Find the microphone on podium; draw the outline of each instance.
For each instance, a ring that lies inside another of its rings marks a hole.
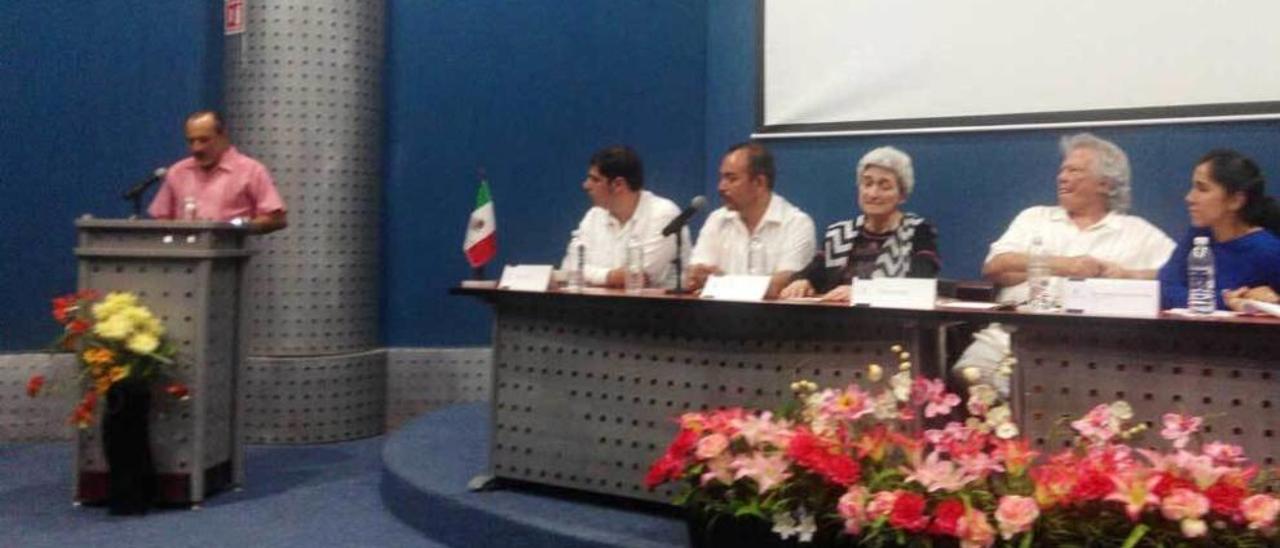
[[[161,167],[154,170],[153,174],[149,177],[135,184],[122,194],[122,198],[128,200],[135,199],[154,183],[162,179],[167,174],[167,168]]]
[[[676,217],[669,222],[663,229],[661,233],[663,238],[677,232],[705,205],[706,199],[700,195],[694,197],[686,208]]]

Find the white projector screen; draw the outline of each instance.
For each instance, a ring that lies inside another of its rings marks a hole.
[[[1280,0],[1077,0],[1070,2],[1031,0],[759,0],[762,4],[759,137],[834,133],[852,134],[1280,118]]]

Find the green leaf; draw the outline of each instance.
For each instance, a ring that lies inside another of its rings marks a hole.
[[[1146,524],[1139,524],[1131,531],[1121,548],[1132,548],[1137,545],[1137,544],[1150,529]]]

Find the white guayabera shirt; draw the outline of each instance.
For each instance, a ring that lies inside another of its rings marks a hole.
[[[1003,253],[1029,253],[1033,238],[1040,236],[1049,255],[1070,257],[1085,255],[1129,269],[1156,270],[1164,264],[1175,247],[1175,242],[1158,228],[1140,217],[1111,212],[1089,228],[1079,229],[1064,209],[1058,206],[1034,206],[1023,211],[1016,217],[1002,236],[992,244],[984,263]],[[1028,286],[1026,282],[1001,289],[998,301],[1003,302],[1025,302],[1028,298]],[[1062,278],[1055,276],[1051,286],[1051,295],[1061,295]]]
[[[808,215],[777,194],[771,194],[770,202],[755,232],[765,249],[764,267],[767,272],[800,271],[813,259],[816,247],[814,223]],[[691,263],[718,267],[726,274],[748,274],[748,245],[752,237],[738,212],[721,207],[710,214],[702,228],[692,254]]]
[[[584,281],[592,285],[604,285],[609,271],[626,266],[626,248],[632,235],[637,235],[644,251],[644,269],[652,286],[663,280],[676,251],[675,235],[661,237],[661,230],[681,212],[672,201],[658,196],[646,190],[642,190],[635,212],[626,223],[621,223],[604,208],[594,206],[585,214],[578,227],[579,236],[584,246]],[[561,265],[561,270],[570,270],[576,265],[572,249],[567,249]],[[688,228],[682,228],[684,241],[690,242]]]

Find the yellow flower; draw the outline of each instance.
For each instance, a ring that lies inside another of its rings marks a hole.
[[[93,306],[92,311],[95,319],[101,322],[106,320],[120,311],[126,308],[132,307],[137,305],[137,296],[131,293],[121,292],[113,292],[106,295],[101,302]]]
[[[149,354],[155,351],[159,345],[159,341],[158,337],[150,333],[144,332],[138,332],[129,337],[125,346],[131,351],[140,354]]]
[[[150,334],[158,338],[165,334],[165,328],[158,318],[150,316],[138,325],[136,327],[139,332]]]
[[[137,329],[142,330],[155,319],[153,314],[147,308],[140,306],[125,307],[116,314],[123,316]]]
[[[108,378],[111,384],[119,381],[129,376],[131,370],[130,366],[117,366],[111,368],[109,372]]]
[[[112,363],[115,357],[113,352],[109,349],[97,347],[92,347],[82,352],[82,357],[86,363],[91,366],[98,367],[109,365]]]
[[[128,337],[133,328],[132,323],[123,315],[116,314],[94,325],[94,333],[105,339],[112,340],[122,340]]]

